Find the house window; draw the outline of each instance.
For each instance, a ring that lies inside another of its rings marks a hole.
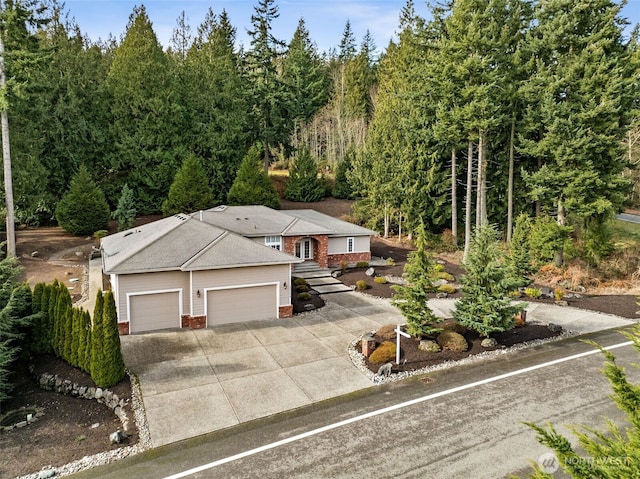
[[[271,247],[280,251],[281,249],[281,237],[279,236],[269,236],[265,237],[265,245]]]
[[[350,253],[354,252],[355,248],[355,241],[353,237],[348,237],[347,240],[347,252]]]

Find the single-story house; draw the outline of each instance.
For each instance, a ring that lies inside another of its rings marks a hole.
[[[309,210],[278,211],[262,206],[220,206],[191,215],[179,214],[103,238],[101,245],[103,272],[109,276],[116,300],[120,333],[125,334],[180,327],[200,328],[227,323],[290,317],[293,311],[291,300],[291,278],[294,265],[307,261],[313,261],[323,268],[343,262],[368,261],[370,257],[370,237],[376,232]]]

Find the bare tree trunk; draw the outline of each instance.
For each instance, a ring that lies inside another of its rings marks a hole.
[[[401,244],[402,240],[402,213],[400,210],[398,216],[399,216],[398,221],[398,239]]]
[[[388,238],[389,234],[389,221],[390,223],[389,216],[389,209],[387,205],[385,203],[384,210],[384,239]]]
[[[480,197],[480,226],[487,224],[487,186],[486,182],[487,174],[487,131],[484,130],[480,132],[479,138],[478,157],[479,158],[478,163],[482,165],[481,171],[479,168],[478,188]]]
[[[12,182],[12,171],[10,149],[8,116],[6,98],[5,51],[3,33],[4,32],[0,32],[0,88],[4,96],[4,107],[0,113],[4,172],[4,179],[6,212],[7,256],[16,257],[15,227],[13,191]],[[2,1],[0,1],[0,12],[4,10],[4,6]]]
[[[468,146],[467,175],[465,205],[465,242],[463,260],[465,262],[469,252],[472,232],[471,223],[472,194],[473,184],[473,143],[469,141]]]
[[[557,222],[559,226],[566,226],[566,211],[564,205],[563,199],[559,197],[557,205]],[[556,252],[554,260],[554,265],[559,268],[563,265],[564,248],[562,244]]]
[[[508,181],[508,194],[506,239],[508,244],[511,241],[513,225],[513,198],[514,176],[514,158],[515,154],[514,150],[515,146],[515,117],[512,119],[510,141],[509,158]]]
[[[451,228],[453,240],[454,245],[457,246],[457,224],[458,220],[457,211],[457,154],[456,149],[457,148],[453,147],[451,153],[451,190],[452,198],[451,203],[452,211],[451,224]]]
[[[477,162],[476,185],[476,204],[475,227],[478,228],[481,226],[482,218],[482,178],[484,166],[483,162],[484,158],[483,153],[483,140],[482,135],[480,132],[478,145],[477,150]]]

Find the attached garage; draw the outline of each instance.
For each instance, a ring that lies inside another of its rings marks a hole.
[[[209,290],[206,298],[207,326],[213,326],[222,324],[270,319],[278,317],[278,300],[276,283],[265,285]]]
[[[171,292],[148,293],[142,294],[131,294],[129,297],[129,312],[128,317],[131,318],[129,327],[131,333],[180,327],[181,320],[180,291],[173,291]]]

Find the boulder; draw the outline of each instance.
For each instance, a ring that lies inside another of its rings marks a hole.
[[[117,430],[109,436],[111,445],[112,444],[120,444],[124,442],[127,438],[127,435],[123,432],[119,430]]]
[[[333,278],[337,278],[343,275],[342,271],[338,270],[336,270],[332,272],[331,275]]]
[[[564,300],[557,300],[559,301],[555,301],[555,305],[560,306],[565,306],[563,307],[569,306],[568,302]]]
[[[40,479],[46,479],[54,477],[56,473],[55,469],[42,469],[38,474],[37,478]]]
[[[316,309],[315,305],[311,304],[313,303],[309,303],[304,305],[304,309],[307,311],[311,311]]]
[[[365,276],[366,275],[370,277],[373,277],[375,274],[375,269],[373,267],[369,267],[365,272]]]
[[[548,323],[548,325],[547,326],[550,331],[555,332],[560,332],[563,330],[562,326],[554,323]]]
[[[448,297],[448,294],[445,292],[440,292],[436,293],[436,298],[439,299],[444,299]]]
[[[418,349],[425,352],[432,352],[436,353],[441,351],[441,348],[435,341],[431,340],[421,340],[418,346]]]
[[[481,345],[482,347],[487,348],[494,348],[498,346],[498,341],[494,338],[490,338],[490,337],[482,340]]]

